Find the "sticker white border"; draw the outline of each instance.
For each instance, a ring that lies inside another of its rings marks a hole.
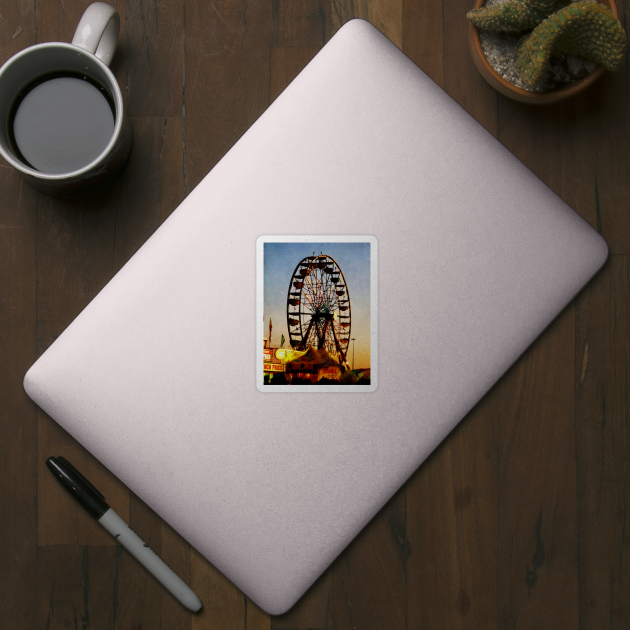
[[[256,242],[256,387],[262,393],[291,393],[298,392],[314,394],[328,392],[340,394],[351,393],[373,393],[378,387],[378,288],[377,284],[378,266],[378,242],[375,236],[366,235],[260,235]],[[270,385],[264,385],[263,365],[264,361],[263,345],[264,333],[263,313],[264,307],[264,243],[299,243],[301,242],[335,243],[370,242],[370,385]]]

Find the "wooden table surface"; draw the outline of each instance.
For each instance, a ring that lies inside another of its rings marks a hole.
[[[134,146],[126,172],[104,193],[66,202],[33,191],[5,161],[0,165],[0,626],[12,630],[123,629],[260,630],[280,629],[571,628],[630,628],[630,525],[627,520],[630,497],[630,116],[630,71],[626,61],[618,74],[605,76],[591,91],[565,103],[540,107],[515,103],[494,92],[478,74],[468,53],[466,12],[472,0],[187,0],[115,0],[122,19],[121,44],[113,65],[133,122]],[[22,389],[23,374],[207,173],[344,22],[357,15],[371,21],[608,240],[611,256],[602,271],[445,441],[288,614],[272,618],[261,611],[29,400]],[[104,493],[113,507],[197,591],[205,606],[200,614],[190,615],[58,487],[43,463],[52,454],[66,454]],[[87,1],[0,0],[0,63],[29,44],[70,40]],[[630,0],[618,4],[622,23],[630,8]]]

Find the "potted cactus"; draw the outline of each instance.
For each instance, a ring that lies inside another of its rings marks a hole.
[[[474,61],[482,76],[498,91],[517,100],[542,103],[556,101],[581,91],[594,82],[606,70],[614,70],[619,67],[624,57],[627,43],[626,35],[617,17],[617,10],[613,0],[604,0],[606,5],[590,0],[582,0],[569,4],[564,0],[487,0],[477,0],[475,8],[468,13],[470,46]],[[512,50],[511,54],[503,55],[498,63],[491,48],[498,45],[501,51]]]

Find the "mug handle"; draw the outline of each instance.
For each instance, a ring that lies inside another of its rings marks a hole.
[[[93,54],[109,66],[113,58],[116,49],[120,27],[120,17],[116,9],[103,2],[95,2],[87,7],[80,20],[73,38],[72,44]]]

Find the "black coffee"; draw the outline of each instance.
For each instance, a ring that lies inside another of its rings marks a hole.
[[[111,97],[105,88],[80,75],[68,74],[55,74],[42,78],[28,85],[19,96],[14,106],[11,129],[16,152],[23,161],[38,171],[53,174],[69,173],[85,166],[98,157],[106,147],[112,137],[114,129],[114,109]]]

